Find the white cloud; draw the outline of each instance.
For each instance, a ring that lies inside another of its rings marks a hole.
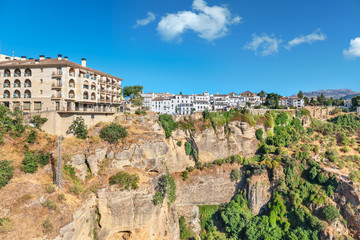
[[[147,17],[143,19],[138,20],[136,21],[136,25],[133,27],[145,26],[154,21],[155,21],[156,18],[154,13],[150,12],[148,12]]]
[[[273,55],[277,53],[278,53],[278,49],[280,44],[281,44],[282,40],[277,38],[273,35],[270,35],[264,34],[261,36],[256,35],[258,34],[253,34],[253,38],[252,41],[247,43],[244,47],[246,49],[255,51],[255,55],[259,55],[264,56]]]
[[[305,43],[311,44],[316,41],[322,41],[326,40],[326,36],[322,33],[320,29],[316,29],[313,33],[310,34],[305,36],[303,35],[301,35],[288,42],[287,46],[285,47],[289,49],[300,44]]]
[[[347,49],[343,50],[343,55],[347,58],[355,58],[360,57],[360,37],[358,37],[354,39],[351,39],[350,43],[350,47]]]
[[[180,37],[186,30],[191,30],[197,33],[199,37],[211,41],[223,37],[227,34],[229,25],[237,24],[241,22],[241,17],[238,16],[232,17],[230,12],[226,6],[215,6],[209,7],[204,0],[194,0],[192,6],[192,11],[180,11],[175,14],[168,14],[162,18],[158,25],[157,29],[158,31],[164,39],[169,41]]]

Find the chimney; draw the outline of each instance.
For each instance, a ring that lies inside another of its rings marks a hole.
[[[44,55],[40,55],[39,58],[39,60],[44,60],[45,58],[45,56]]]
[[[86,58],[82,58],[81,61],[81,65],[84,67],[86,67]]]
[[[63,58],[66,60],[68,60],[68,57],[66,56]]]
[[[21,60],[26,60],[26,56],[21,56]]]
[[[58,54],[58,60],[62,60],[62,55],[60,54]]]
[[[39,64],[39,59],[35,59],[35,64]]]

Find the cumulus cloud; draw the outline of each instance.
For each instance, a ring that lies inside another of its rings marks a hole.
[[[147,17],[143,19],[137,20],[135,25],[134,26],[134,27],[145,26],[154,21],[155,21],[156,17],[154,13],[150,12],[148,12]]]
[[[311,44],[316,41],[322,41],[326,40],[326,36],[322,33],[320,29],[316,29],[313,33],[310,34],[305,36],[303,35],[301,35],[288,42],[287,46],[285,47],[289,49],[300,44],[305,43]]]
[[[278,53],[279,45],[281,44],[282,40],[275,37],[275,35],[269,35],[264,33],[263,35],[259,36],[256,34],[252,34],[253,38],[252,41],[247,43],[244,47],[246,49],[254,51],[256,56],[257,55],[264,56],[273,55],[277,53]]]
[[[360,57],[360,37],[358,37],[354,39],[351,39],[350,43],[350,47],[347,49],[343,50],[343,55],[347,58],[352,59],[350,58],[355,58]]]
[[[162,18],[158,25],[157,29],[161,36],[166,40],[180,39],[181,35],[188,30],[191,30],[198,34],[199,37],[211,41],[223,37],[227,34],[229,25],[237,24],[241,22],[241,17],[237,16],[233,17],[227,7],[223,6],[208,6],[204,0],[194,0],[192,6],[192,11],[180,11],[174,14],[172,13],[168,14]]]

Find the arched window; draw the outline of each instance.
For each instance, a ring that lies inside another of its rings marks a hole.
[[[70,68],[69,73],[70,76],[75,77],[75,72],[74,68]]]
[[[4,77],[10,77],[11,75],[11,74],[9,69],[5,69],[4,73]]]
[[[14,82],[14,87],[21,87],[21,83],[20,80],[16,79]]]
[[[70,90],[68,96],[70,99],[74,99],[75,97],[75,92],[72,90]]]
[[[89,97],[88,92],[84,92],[83,95],[83,99],[89,99]]]
[[[87,81],[85,81],[83,85],[84,90],[85,89],[89,89],[89,82]]]
[[[31,98],[31,94],[30,90],[26,90],[24,93],[24,98]]]
[[[30,69],[28,68],[26,69],[25,70],[24,76],[27,77],[32,76],[32,73]]]
[[[21,77],[21,73],[20,69],[15,69],[14,76],[15,77]]]
[[[7,90],[5,90],[3,94],[3,98],[10,98],[10,92]]]
[[[91,100],[96,100],[96,95],[97,94],[93,93],[91,95]]]
[[[10,86],[10,81],[9,80],[5,80],[3,86],[5,88],[9,88]]]
[[[91,90],[96,90],[96,85],[97,84],[93,83],[91,85]]]
[[[69,84],[70,89],[71,88],[75,88],[75,80],[74,79],[70,79]]]
[[[26,79],[24,85],[24,87],[31,87],[31,81],[28,79]]]
[[[21,96],[21,95],[19,90],[15,90],[14,93],[13,97],[16,98],[20,98]]]

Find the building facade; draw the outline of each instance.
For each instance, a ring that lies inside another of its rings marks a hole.
[[[82,111],[87,112],[113,112],[118,110],[121,102],[121,83],[122,79],[88,67],[86,65],[86,59],[82,59],[81,64],[69,61],[67,57],[63,58],[61,54],[56,58],[45,58],[42,54],[39,59],[29,59],[22,57],[19,59],[0,61],[0,102],[11,109],[19,109],[25,112],[45,112],[49,111],[70,112]]]

